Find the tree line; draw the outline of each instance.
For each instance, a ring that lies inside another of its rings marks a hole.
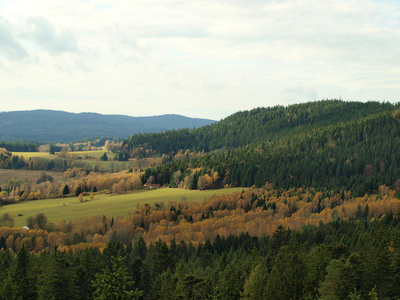
[[[10,204],[26,200],[34,200],[48,198],[52,198],[72,196],[79,196],[79,194],[89,195],[92,192],[98,192],[118,194],[122,194],[142,189],[143,185],[138,171],[128,170],[120,172],[106,173],[91,172],[86,168],[78,168],[74,167],[69,169],[64,172],[65,181],[55,180],[48,174],[44,172],[40,175],[36,182],[27,182],[29,181],[14,178],[0,184],[0,206],[3,204]]]
[[[0,144],[0,148],[3,148],[7,150],[7,151],[24,152],[36,152],[38,151],[38,147],[36,143],[32,143],[14,142],[7,142],[1,141]]]

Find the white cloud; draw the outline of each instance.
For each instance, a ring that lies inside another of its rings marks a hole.
[[[336,97],[352,100],[399,100],[400,4],[394,1],[348,0],[328,1],[306,0],[262,1],[216,0],[197,1],[163,0],[134,1],[130,0],[97,1],[61,0],[57,1],[29,0],[7,0],[3,5],[0,18],[0,97],[4,110],[43,108],[137,115],[175,113],[219,119],[236,111],[256,107]]]

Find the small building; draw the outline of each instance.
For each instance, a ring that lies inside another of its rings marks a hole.
[[[157,189],[161,188],[161,185],[159,184],[152,184],[146,183],[145,185],[144,183],[144,187],[148,189]]]

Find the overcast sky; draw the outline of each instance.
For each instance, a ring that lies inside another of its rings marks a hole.
[[[239,110],[247,110],[255,107],[280,105],[334,98],[358,101],[374,100],[396,102],[400,100],[400,1],[370,0],[239,0],[114,0],[110,1],[82,0],[0,0],[0,111],[51,109],[73,112],[96,112],[104,114],[125,114],[133,116],[145,116],[172,113],[219,120]]]

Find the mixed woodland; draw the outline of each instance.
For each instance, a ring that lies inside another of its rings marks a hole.
[[[6,214],[0,217],[0,299],[400,299],[400,107],[396,104],[375,102],[361,103],[332,100],[256,109],[237,113],[213,124],[195,129],[182,129],[159,133],[137,134],[120,143],[114,143],[114,152],[130,159],[152,160],[151,166],[111,174],[76,165],[64,169],[65,182],[54,182],[44,174],[41,182],[30,184],[23,182],[9,182],[3,189],[3,204],[46,198],[75,196],[103,193],[127,193],[141,189],[145,183],[173,188],[192,189],[215,189],[227,187],[250,187],[238,193],[212,196],[200,203],[187,201],[184,197],[175,201],[138,205],[126,216],[109,217],[97,215],[68,222],[61,219],[57,225],[48,221],[44,212],[28,218],[28,228],[14,228],[14,216]],[[5,144],[1,156],[1,162],[14,161],[17,166],[20,158],[11,154]]]

